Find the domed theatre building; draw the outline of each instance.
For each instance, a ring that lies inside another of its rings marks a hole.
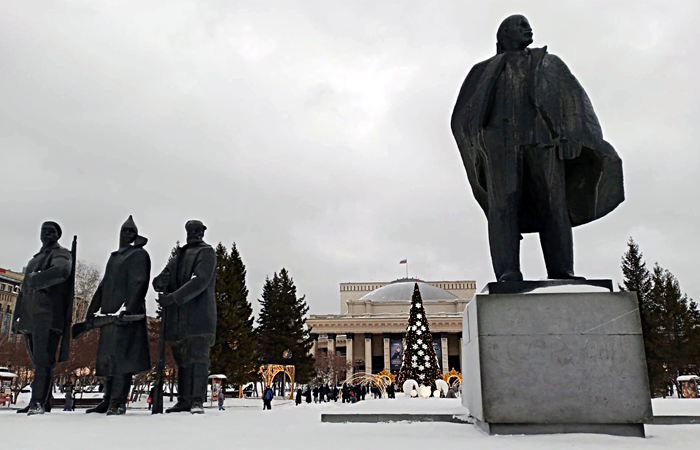
[[[347,377],[359,371],[375,374],[384,371],[398,373],[401,365],[406,331],[414,285],[418,284],[433,338],[437,357],[444,374],[452,370],[461,372],[462,326],[462,312],[475,294],[476,282],[472,280],[456,281],[424,281],[412,278],[404,278],[389,282],[340,283],[340,314],[320,315],[311,315],[307,322],[311,329],[311,335],[315,339],[312,351],[317,357],[330,353],[345,357],[347,365]]]

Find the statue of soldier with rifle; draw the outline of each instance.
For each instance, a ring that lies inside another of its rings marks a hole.
[[[63,232],[61,228],[56,222],[48,221],[42,224],[40,236],[42,248],[27,264],[24,281],[17,299],[11,327],[12,332],[23,335],[26,348],[34,369],[34,379],[31,386],[31,399],[27,407],[16,411],[27,415],[43,414],[52,410],[50,401],[57,351],[61,345],[58,362],[68,360],[70,340],[77,238],[73,239],[72,252],[57,244]]]
[[[130,389],[133,375],[151,370],[145,302],[150,276],[151,262],[147,251],[143,248],[147,242],[146,238],[138,235],[138,229],[131,215],[125,223],[121,226],[118,249],[112,253],[107,263],[104,277],[97,289],[88,308],[85,322],[77,324],[73,327],[73,336],[78,337],[93,328],[100,328],[100,336],[96,366],[96,376],[105,378],[105,387],[103,401],[97,406],[86,411],[88,413],[105,413],[109,415],[121,415],[126,413],[126,402]]]
[[[162,332],[162,339],[171,346],[178,369],[178,401],[173,407],[166,409],[167,413],[188,411],[194,414],[202,414],[207,385],[210,360],[209,355],[210,349],[214,342],[216,330],[216,312],[215,289],[217,260],[215,250],[203,241],[206,228],[202,222],[197,220],[191,220],[186,223],[187,244],[179,248],[164,270],[153,280],[153,286],[160,294],[157,300],[163,309]],[[161,395],[157,385],[155,395]]]

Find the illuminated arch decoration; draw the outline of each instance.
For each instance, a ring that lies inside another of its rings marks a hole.
[[[461,372],[457,372],[453,367],[449,372],[442,375],[443,380],[448,383],[448,385],[452,387],[461,385],[462,381],[462,376]]]
[[[388,379],[389,383],[387,385],[394,383],[397,376],[388,372],[385,367],[382,371],[372,376]]]
[[[269,364],[260,366],[258,373],[262,376],[265,387],[271,386],[275,377],[280,373],[286,374],[289,378],[291,383],[288,399],[290,400],[294,398],[295,374],[295,365],[290,365]]]
[[[382,396],[386,396],[386,389],[392,382],[392,376],[395,380],[396,376],[389,373],[384,370],[377,374],[368,374],[365,372],[357,372],[343,382],[343,386],[347,384],[350,386],[357,384],[361,384],[368,388],[375,385],[381,392]]]

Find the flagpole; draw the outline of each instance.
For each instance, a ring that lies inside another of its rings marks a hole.
[[[406,260],[406,277],[408,280],[408,260]]]

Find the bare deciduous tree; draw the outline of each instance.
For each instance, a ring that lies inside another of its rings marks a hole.
[[[78,260],[76,265],[75,284],[73,314],[73,319],[74,323],[84,321],[89,304],[102,278],[102,274],[97,265],[80,260]]]

